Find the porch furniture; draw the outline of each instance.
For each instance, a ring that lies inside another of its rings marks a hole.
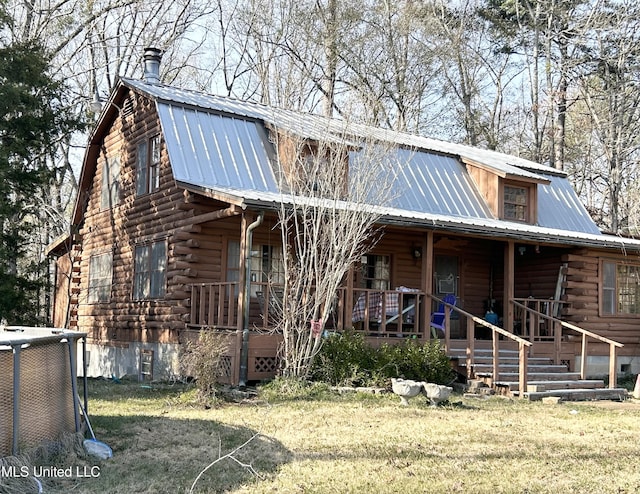
[[[437,311],[433,312],[430,324],[432,336],[435,339],[439,338],[437,330],[441,330],[440,331],[444,337],[445,331],[445,317],[446,319],[445,308],[446,304],[455,306],[456,302],[456,297],[452,294],[447,294],[443,299],[444,303],[440,303],[438,307]]]
[[[386,324],[397,322],[398,319],[407,315],[410,320],[413,321],[413,317],[415,314],[415,304],[411,303],[404,308],[400,313],[397,313],[388,319],[386,320]],[[388,310],[387,313],[388,315]]]

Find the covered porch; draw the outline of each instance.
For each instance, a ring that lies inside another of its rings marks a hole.
[[[390,232],[358,266],[354,266],[336,295],[331,315],[323,328],[325,332],[352,330],[360,332],[374,345],[398,343],[408,338],[423,342],[438,337],[449,355],[460,364],[459,369],[469,378],[473,377],[475,351],[479,348],[491,349],[496,357],[493,381],[500,379],[497,358],[501,348],[519,352],[519,380],[524,387],[527,380],[527,358],[545,357],[583,375],[588,375],[587,357],[594,348],[610,356],[610,386],[615,386],[616,352],[621,345],[567,322],[566,317],[574,309],[564,301],[564,290],[567,285],[565,262],[572,255],[568,248],[519,243],[512,240],[497,240],[424,233],[408,245],[406,239]],[[263,280],[258,276],[231,282],[198,283],[190,286],[191,300],[188,327],[192,329],[206,328],[227,332],[230,340],[229,382],[236,383],[241,351],[243,330],[248,329],[248,379],[252,381],[273,377],[278,369],[277,351],[281,338],[278,329],[283,293],[282,285],[268,281],[269,272]],[[432,322],[435,312],[444,312],[440,329],[433,329]],[[443,302],[447,296],[455,298],[455,305]],[[245,292],[249,294],[246,306],[243,300]]]

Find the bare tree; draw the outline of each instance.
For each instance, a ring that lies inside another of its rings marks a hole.
[[[593,161],[598,165],[590,179],[600,186],[599,206],[603,213],[602,226],[613,232],[627,231],[638,224],[637,196],[631,192],[637,189],[637,178],[640,171],[640,69],[638,44],[640,40],[640,10],[635,2],[627,1],[610,5],[598,18],[599,29],[594,30],[588,45],[588,70],[582,78],[580,89],[588,112],[591,135],[598,152]]]
[[[355,10],[350,2],[338,2],[334,0],[285,0],[278,2],[268,2],[264,0],[250,0],[245,7],[245,31],[250,33],[249,49],[245,58],[249,69],[259,77],[256,81],[261,101],[289,108],[310,111],[318,111],[327,116],[332,116],[334,111],[341,112],[337,101],[340,79],[345,67],[341,59],[345,38],[351,29]]]
[[[285,376],[303,378],[308,376],[314,358],[322,344],[322,333],[328,320],[337,311],[338,291],[350,268],[378,239],[381,231],[376,225],[385,207],[392,199],[392,184],[401,165],[389,146],[375,143],[363,133],[354,136],[346,127],[338,130],[327,128],[312,142],[284,132],[277,132],[278,163],[283,193],[279,216],[283,247],[284,294],[279,328],[284,336],[282,352]]]
[[[346,69],[343,84],[348,88],[349,94],[343,97],[353,109],[357,103],[361,109],[357,116],[360,120],[391,129],[402,131],[409,130],[419,132],[434,127],[429,124],[438,120],[441,97],[439,70],[440,66],[436,57],[437,53],[432,42],[433,32],[431,24],[424,21],[422,8],[418,2],[404,1],[385,1],[379,2],[363,2],[357,26],[341,44],[340,56]]]
[[[515,107],[515,82],[521,75],[521,69],[512,53],[508,50],[495,49],[499,42],[492,34],[489,23],[477,14],[478,0],[466,0],[452,5],[447,2],[434,2],[424,13],[424,21],[434,24],[433,50],[438,56],[442,88],[451,104],[450,113],[462,135],[460,139],[471,145],[504,150],[512,140],[507,114]]]

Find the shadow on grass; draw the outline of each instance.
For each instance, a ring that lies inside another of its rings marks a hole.
[[[153,398],[152,399],[167,397],[167,398],[178,397],[187,390],[192,389],[194,385],[179,383],[174,384],[162,383],[152,383],[148,384],[127,380],[121,380],[115,381],[111,379],[101,378],[90,378],[87,382],[88,386],[89,402],[97,398],[104,401],[121,401],[128,398],[137,399]],[[79,378],[78,383],[80,397],[83,395],[83,381]]]
[[[101,461],[90,458],[81,468],[91,476],[83,477],[74,476],[49,483],[47,492],[118,493],[187,493],[200,472],[217,459],[230,453],[250,439],[248,444],[236,452],[232,458],[224,458],[204,473],[196,485],[193,492],[200,493],[226,492],[253,481],[255,477],[252,468],[261,476],[266,476],[275,472],[280,465],[291,461],[293,455],[277,441],[244,427],[235,427],[208,420],[145,416],[92,415],[91,422],[98,440],[105,442],[113,449],[114,455],[112,459]]]

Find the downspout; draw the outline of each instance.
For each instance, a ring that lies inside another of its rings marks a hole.
[[[264,212],[260,211],[255,221],[248,226],[246,231],[245,238],[244,253],[243,253],[245,264],[245,281],[243,301],[243,326],[240,363],[239,388],[246,388],[248,373],[249,331],[250,296],[251,276],[251,254],[253,231],[262,224],[264,217]]]

